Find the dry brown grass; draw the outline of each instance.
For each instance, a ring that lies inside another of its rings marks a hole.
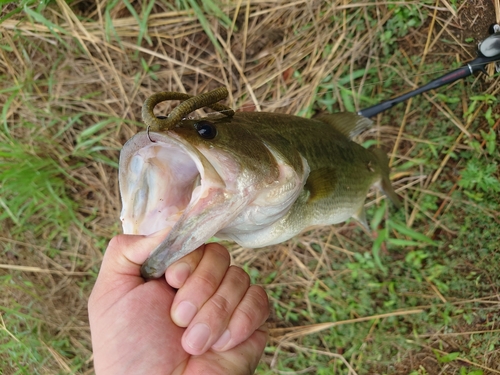
[[[102,135],[100,155],[117,162],[120,146],[140,129],[140,109],[145,98],[158,91],[178,91],[193,94],[224,86],[231,88],[228,103],[237,109],[274,111],[294,114],[311,112],[315,100],[326,93],[315,90],[328,73],[338,79],[361,68],[375,68],[381,85],[387,70],[396,69],[405,91],[427,80],[424,63],[444,58],[465,61],[471,58],[471,48],[462,43],[465,37],[480,37],[479,31],[466,33],[477,20],[470,20],[467,2],[455,13],[447,0],[438,1],[429,10],[432,16],[426,24],[400,41],[402,50],[410,56],[421,55],[420,65],[409,71],[402,67],[408,65],[395,59],[379,63],[380,42],[369,18],[377,17],[377,28],[382,28],[393,15],[385,1],[352,3],[348,1],[236,1],[222,7],[239,30],[227,31],[212,18],[210,24],[222,47],[223,53],[214,48],[192,11],[174,11],[164,3],[157,2],[148,21],[147,34],[153,43],[136,44],[141,27],[122,2],[109,12],[114,31],[120,40],[108,35],[105,14],[106,2],[81,1],[70,7],[62,0],[57,0],[42,13],[56,27],[52,29],[21,14],[3,22],[0,26],[4,49],[0,49],[0,70],[3,75],[2,88],[23,87],[13,99],[7,91],[0,92],[0,102],[9,104],[3,120],[16,138],[29,142],[40,132],[49,138],[57,134],[55,147],[42,146],[43,153],[61,162],[68,173],[68,193],[78,204],[77,216],[84,226],[71,224],[63,238],[52,236],[53,227],[20,234],[14,223],[5,220],[0,233],[0,243],[3,249],[0,275],[11,280],[3,283],[0,301],[3,316],[14,310],[26,315],[26,324],[42,344],[40,366],[29,371],[40,373],[71,373],[71,358],[80,357],[80,373],[92,373],[92,358],[86,308],[87,299],[107,240],[119,231],[119,197],[116,168],[94,158],[88,148],[77,146],[83,130],[110,117],[121,119],[98,131],[95,136]],[[337,278],[350,271],[331,265],[353,260],[353,254],[371,251],[371,240],[356,230],[352,223],[332,228],[316,228],[291,241],[258,252],[230,245],[234,262],[260,271],[262,281],[274,271],[273,281],[266,285],[274,305],[296,302],[292,311],[300,316],[298,324],[282,321],[276,314],[271,317],[273,351],[263,359],[275,371],[277,357],[302,351],[324,355],[341,361],[352,374],[368,371],[363,362],[363,350],[349,362],[335,349],[318,339],[319,348],[303,346],[302,337],[343,324],[355,325],[359,322],[371,321],[366,343],[380,320],[418,314],[429,307],[403,309],[386,314],[360,316],[355,313],[347,321],[320,323],[315,322],[316,303],[308,297],[312,288],[331,289],[323,280]],[[421,230],[430,236],[443,231],[447,237],[457,234],[442,221],[442,216],[458,203],[450,197],[457,184],[448,193],[432,190],[435,180],[449,177],[442,175],[450,160],[446,156],[431,175],[416,167],[394,175],[397,191],[405,200],[406,223],[410,228],[423,214],[431,223]],[[423,114],[409,102],[393,112],[392,123],[382,123],[382,116],[377,117],[377,126],[362,137],[379,139],[389,152],[394,167],[417,158],[413,151],[418,144],[427,142],[424,128],[419,137],[407,133],[405,128]],[[425,95],[435,113],[439,113],[461,130],[450,150],[463,149],[473,123],[481,112],[481,107],[466,122],[432,93]],[[375,95],[382,89],[367,74],[345,86],[353,92]],[[459,304],[470,303],[443,294],[428,279],[423,289],[429,300]],[[421,202],[428,194],[440,196],[442,204],[434,213],[421,209]],[[486,81],[481,77],[476,80],[482,91],[498,95],[499,80]],[[500,374],[496,355],[473,366]],[[6,340],[17,340],[18,332],[12,332],[3,317],[0,324]],[[67,340],[73,352],[63,356],[54,346],[57,340]],[[15,126],[21,120],[40,124],[39,131]],[[335,90],[336,110],[346,110],[341,91]],[[137,55],[154,68],[156,79],[142,68]],[[403,367],[408,372],[423,364],[412,355],[411,367]],[[473,303],[499,306],[493,294],[490,299]],[[345,306],[345,300],[328,300],[331,306]],[[80,121],[66,128],[71,118],[80,114]],[[369,204],[378,204],[380,197],[371,195]],[[498,219],[498,213],[485,210],[485,214]],[[496,15],[499,20],[499,1],[495,0]],[[140,12],[142,2],[134,2],[135,9]],[[283,289],[280,299],[275,297],[277,289]],[[165,113],[170,109],[167,104],[159,107]],[[464,112],[468,104],[464,88]],[[444,45],[443,38],[457,41]],[[14,373],[14,369],[3,369],[5,374]],[[33,158],[41,149],[33,147]]]

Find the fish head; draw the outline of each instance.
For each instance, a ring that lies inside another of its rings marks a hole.
[[[280,184],[290,184],[291,179],[297,182],[297,192],[302,186],[304,178],[295,176],[291,168],[279,162],[275,154],[244,121],[239,121],[237,116],[230,118],[220,116],[203,118],[198,120],[186,119],[165,131],[139,132],[124,145],[120,155],[119,180],[122,203],[121,218],[124,234],[148,235],[167,228],[172,228],[164,241],[154,250],[142,268],[143,277],[160,277],[171,263],[193,251],[229,224],[272,186],[278,189]]]

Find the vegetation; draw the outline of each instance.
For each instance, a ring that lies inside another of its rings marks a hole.
[[[143,100],[152,93],[165,90],[198,93],[223,85],[232,89],[229,104],[244,111],[263,110],[312,116],[323,111],[354,111],[402,93],[473,58],[477,41],[486,36],[488,26],[495,21],[495,0],[455,1],[360,2],[236,2],[181,0],[90,2],[92,1],[25,1],[5,3],[0,15],[0,161],[0,374],[80,374],[93,373],[86,305],[107,241],[120,231],[117,163],[120,146],[141,128],[140,111]],[[499,310],[500,219],[499,176],[500,77],[480,75],[416,98],[375,118],[376,126],[358,139],[366,147],[378,144],[391,156],[393,182],[405,205],[399,212],[374,192],[367,200],[367,214],[373,234],[369,236],[353,221],[332,227],[313,228],[288,242],[257,251],[229,244],[235,264],[245,267],[254,282],[264,285],[272,302],[271,339],[258,369],[259,374],[289,373],[344,374],[499,374],[500,315]],[[477,6],[485,9],[477,18]]]

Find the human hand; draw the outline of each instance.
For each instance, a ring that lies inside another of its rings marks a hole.
[[[229,265],[230,260],[228,251],[219,244],[207,244],[170,266],[167,270],[164,278],[145,282],[140,275],[140,267],[154,247],[158,245],[166,234],[162,232],[154,236],[142,236],[120,235],[111,240],[106,251],[99,274],[88,305],[96,374],[253,374],[264,349],[268,334],[264,324],[269,312],[267,295],[261,287],[250,285],[249,277],[241,268]]]

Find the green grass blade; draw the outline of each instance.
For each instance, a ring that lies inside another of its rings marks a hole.
[[[203,6],[207,12],[212,14],[216,17],[223,23],[226,28],[230,27],[230,26],[232,22],[228,15],[222,11],[218,5],[211,0],[203,0],[202,3]]]
[[[66,30],[59,26],[60,25],[55,24],[48,20],[40,14],[36,12],[25,6],[23,11],[28,15],[35,21],[47,27],[47,28],[51,33],[66,49],[70,50],[72,48],[60,37],[59,33],[65,35],[69,35]]]
[[[438,246],[438,243],[421,233],[409,228],[403,224],[397,222],[393,220],[389,221],[391,227],[392,227],[401,234],[402,234],[415,240],[418,242],[424,242],[431,245],[436,246]]]
[[[383,218],[386,211],[386,200],[382,201],[379,207],[378,207],[370,221],[370,226],[372,230],[376,230],[378,227]]]
[[[404,247],[416,246],[420,246],[425,245],[421,242],[413,241],[412,240],[398,239],[390,238],[389,240],[388,238],[388,243],[392,244],[392,245]]]
[[[197,18],[205,32],[214,46],[220,54],[221,56],[225,56],[223,50],[213,32],[207,19],[204,14],[203,10],[199,6],[195,0],[186,0],[189,4],[192,10],[194,11]]]
[[[148,25],[147,25],[149,14],[151,11],[155,0],[151,0],[147,5],[146,8],[141,16],[138,15],[131,3],[127,0],[123,0],[123,2],[132,15],[136,20],[139,26],[139,32],[137,40],[137,45],[140,46],[143,39],[147,39],[146,40],[151,47],[152,42],[147,33],[148,29]],[[138,53],[138,51],[135,52]]]
[[[22,7],[18,7],[13,10],[5,14],[4,16],[0,17],[0,24],[6,20],[10,18],[16,14],[20,13],[22,11]],[[14,2],[15,1],[6,1],[2,0],[1,2],[0,0],[0,4],[6,4]]]
[[[383,242],[388,238],[388,232],[385,228],[381,230],[377,231],[378,235],[376,239],[374,241],[372,247],[372,253],[375,264],[377,265],[384,274],[387,274],[387,268],[383,265],[381,260],[380,257],[380,253]]]

